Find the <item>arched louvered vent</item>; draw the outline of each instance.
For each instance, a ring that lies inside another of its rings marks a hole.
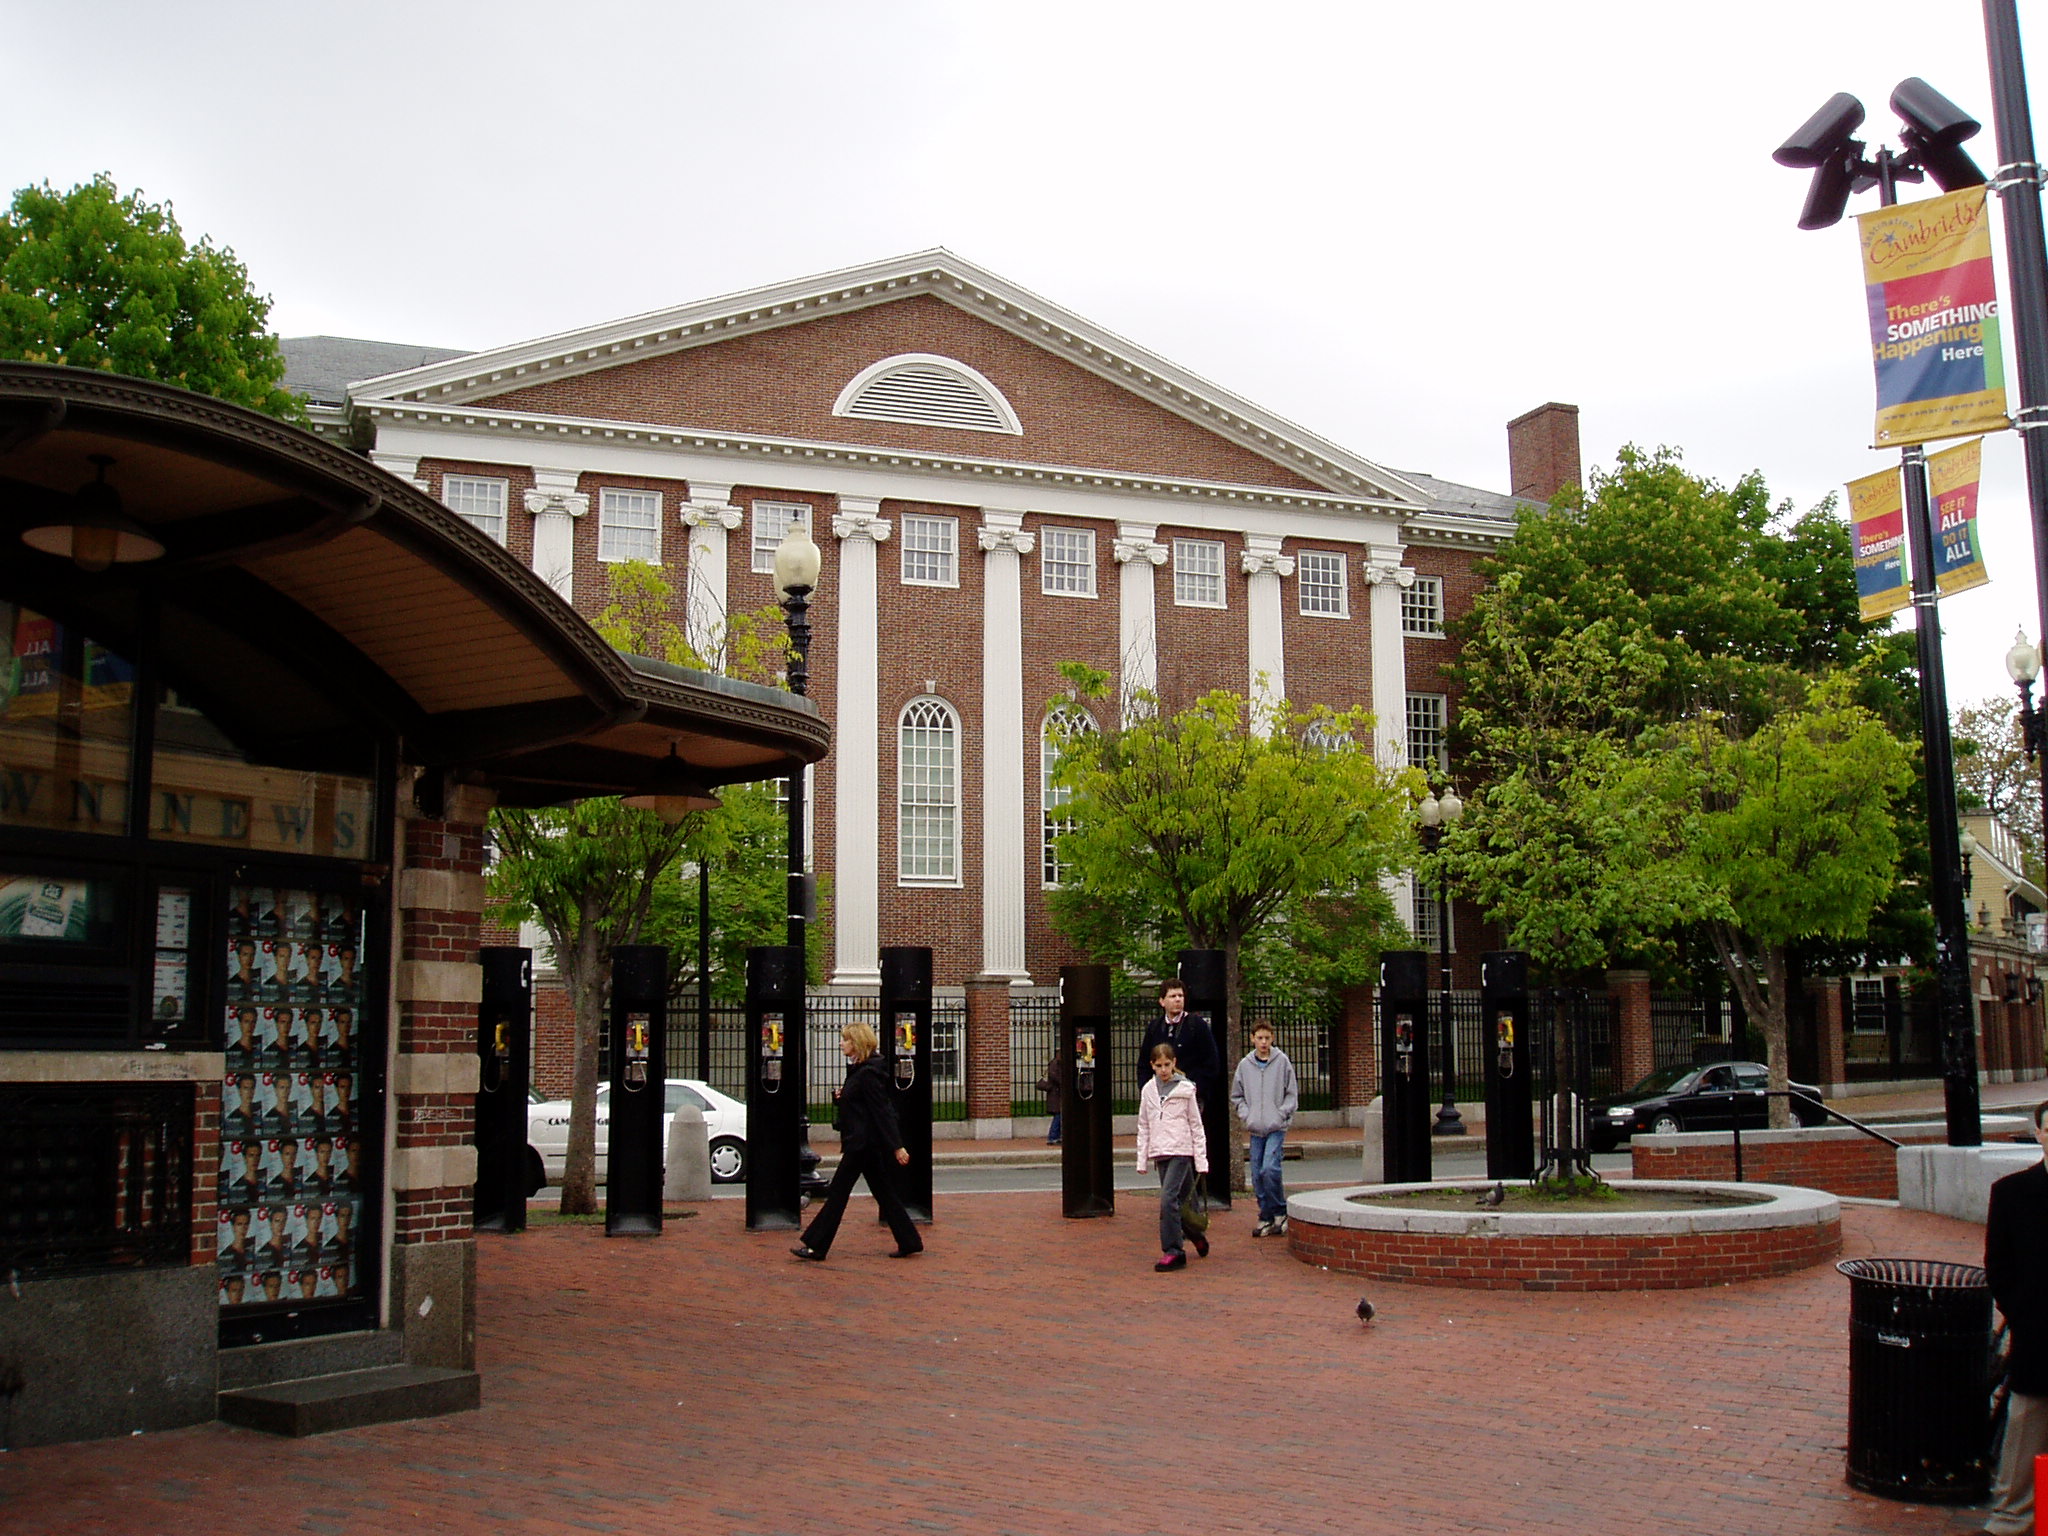
[[[834,406],[834,415],[921,425],[1010,434],[1021,434],[1020,422],[1008,402],[988,379],[963,363],[933,355],[901,355],[870,366],[849,383]]]

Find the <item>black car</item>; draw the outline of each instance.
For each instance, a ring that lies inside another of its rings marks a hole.
[[[1590,1140],[1595,1152],[1611,1152],[1638,1133],[1668,1133],[1728,1129],[1738,1123],[1744,1128],[1766,1129],[1769,1121],[1768,1070],[1756,1062],[1720,1062],[1702,1066],[1667,1067],[1650,1074],[1629,1091],[1593,1102],[1589,1110]],[[1818,1087],[1790,1082],[1794,1118],[1801,1127],[1824,1123]]]

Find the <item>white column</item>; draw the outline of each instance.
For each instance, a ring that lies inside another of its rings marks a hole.
[[[891,525],[879,516],[879,499],[840,495],[831,531],[840,540],[838,585],[834,600],[838,639],[834,750],[833,921],[834,947],[833,984],[879,985],[879,898],[881,875],[879,836],[879,766],[884,724],[879,720],[877,546],[891,535]]]
[[[1024,901],[1027,864],[1021,616],[1021,557],[1032,550],[1036,537],[1022,529],[1023,512],[984,507],[978,539],[985,553],[982,701],[982,973],[1027,983]]]
[[[1119,700],[1128,700],[1135,692],[1157,694],[1156,592],[1155,570],[1166,563],[1168,547],[1156,541],[1157,525],[1119,521],[1113,552],[1119,571]]]
[[[1412,586],[1417,573],[1401,564],[1402,550],[1396,546],[1369,546],[1363,570],[1369,589],[1370,652],[1375,755],[1382,765],[1394,769],[1407,764],[1405,643],[1402,631],[1400,592]],[[1413,927],[1415,893],[1412,873],[1405,873],[1387,883],[1399,914]]]
[[[1258,712],[1287,697],[1282,626],[1282,578],[1294,573],[1295,559],[1281,553],[1282,539],[1276,534],[1246,533],[1246,548],[1240,553],[1241,569],[1247,577],[1249,679],[1248,694]]]
[[[525,510],[535,518],[533,533],[533,570],[567,602],[573,602],[574,524],[589,511],[589,496],[576,490],[579,477],[577,470],[534,466],[535,486],[524,493]]]
[[[725,627],[728,605],[728,534],[742,526],[743,513],[729,502],[732,486],[691,481],[689,503],[680,509],[679,520],[687,530],[686,605],[686,637],[693,648],[713,666],[724,666],[726,641]]]

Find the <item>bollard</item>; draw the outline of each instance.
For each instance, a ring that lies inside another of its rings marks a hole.
[[[1383,1176],[1387,1183],[1429,1182],[1432,1175],[1430,1132],[1433,1112],[1426,1019],[1428,954],[1422,951],[1391,951],[1383,953],[1379,992],[1383,1078]]]
[[[1226,954],[1220,950],[1180,950],[1176,971],[1186,990],[1188,1012],[1210,1030],[1217,1067],[1210,1081],[1201,1085],[1201,1104],[1210,1168],[1204,1183],[1210,1208],[1228,1211],[1231,1204],[1231,1162],[1232,1126],[1229,1109],[1229,1080],[1235,1066],[1228,1035]],[[1149,1069],[1138,1078],[1141,1090]]]
[[[933,1210],[931,1045],[933,952],[929,947],[884,947],[879,955],[881,1048],[904,1147],[911,1161],[897,1173],[897,1191],[914,1222],[930,1224]]]
[[[1484,1026],[1487,1177],[1494,1180],[1531,1180],[1536,1174],[1533,1098],[1530,1074],[1528,956],[1520,951],[1495,951],[1481,956],[1481,997]]]
[[[683,1102],[672,1115],[667,1139],[663,1183],[664,1202],[700,1201],[713,1198],[706,1119],[703,1110],[693,1103]]]
[[[529,1183],[527,1115],[532,1023],[532,950],[518,947],[488,946],[479,951],[482,980],[477,1039],[480,1072],[475,1112],[478,1161],[473,1216],[476,1231],[515,1233],[525,1230]]]
[[[1071,1219],[1114,1215],[1113,1116],[1110,1040],[1110,974],[1107,965],[1062,966],[1060,974],[1060,1049],[1068,1068],[1062,1092],[1063,1133],[1061,1150],[1063,1215]]]
[[[662,1184],[667,972],[667,950],[658,945],[630,945],[613,949],[610,1019],[610,1089],[607,1102],[608,1132],[605,1219],[606,1235],[658,1236],[662,1227]]]
[[[792,946],[767,946],[747,950],[746,1012],[748,1047],[747,1070],[747,1152],[746,1224],[749,1231],[787,1231],[800,1226],[802,1137],[806,1106],[803,952]]]

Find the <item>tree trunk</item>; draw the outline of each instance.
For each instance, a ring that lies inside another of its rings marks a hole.
[[[1242,984],[1240,969],[1241,936],[1227,933],[1222,944],[1225,957],[1226,999],[1224,1026],[1219,1044],[1227,1107],[1228,1087],[1243,1051]],[[1237,1194],[1249,1191],[1248,1158],[1248,1132],[1242,1127],[1233,1125],[1228,1142],[1230,1149],[1230,1189]]]
[[[560,1209],[564,1215],[585,1215],[597,1212],[595,1165],[595,1106],[598,1077],[599,1043],[603,1028],[609,980],[593,914],[585,912],[576,944],[563,978],[574,1010],[571,1108]]]
[[[1783,1092],[1789,1083],[1788,978],[1787,949],[1780,945],[1763,946],[1761,958],[1764,973],[1761,979],[1740,934],[1719,923],[1709,925],[1709,932],[1726,974],[1750,1019],[1757,1023],[1765,1037],[1769,1088]],[[1773,1098],[1769,1107],[1769,1125],[1774,1129],[1789,1128],[1793,1123],[1789,1099]]]

